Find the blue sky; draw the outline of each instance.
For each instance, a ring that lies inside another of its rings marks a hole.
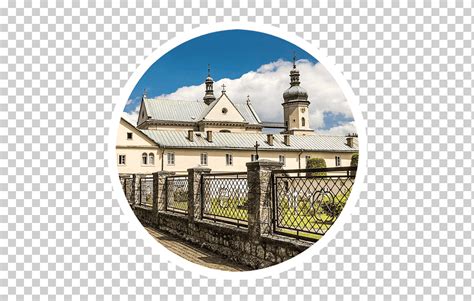
[[[295,45],[277,37],[253,31],[237,30],[231,30],[213,33],[198,37],[180,45],[164,55],[147,70],[132,92],[124,111],[128,114],[136,116],[139,104],[145,88],[149,98],[156,96],[194,101],[201,100],[204,93],[203,83],[207,75],[207,66],[211,63],[211,75],[215,82],[214,89],[216,97],[220,96],[221,84],[226,83],[228,95],[235,102],[242,101],[249,93],[253,99],[252,103],[263,121],[282,121],[281,95],[289,85],[289,71],[292,67],[291,61],[295,51],[301,76],[302,86],[308,90],[311,102],[310,117],[312,128],[327,131],[335,127],[347,132],[346,126],[353,128],[353,118],[344,96],[334,80],[324,67],[311,55]],[[253,82],[243,82],[250,76]]]
[[[140,80],[129,97],[133,102],[124,109],[129,113],[136,105],[146,88],[148,97],[152,97],[171,93],[183,86],[197,85],[203,83],[207,75],[207,66],[211,63],[211,71],[213,79],[226,78],[235,79],[252,70],[258,69],[261,65],[281,59],[291,61],[294,51],[298,59],[306,59],[314,63],[318,62],[315,58],[297,46],[277,37],[252,31],[238,30],[228,30],[209,34],[191,40],[175,48],[163,56],[151,66]]]

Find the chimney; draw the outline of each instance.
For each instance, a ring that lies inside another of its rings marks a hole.
[[[212,143],[213,141],[212,131],[208,130],[207,132],[206,130],[207,136],[207,138],[208,142]]]
[[[353,137],[346,137],[346,144],[351,148],[353,148]]]
[[[188,130],[188,140],[191,142],[193,142],[194,135],[194,131],[192,130]]]
[[[290,135],[288,134],[284,134],[284,144],[288,146],[290,146]]]
[[[273,134],[267,134],[267,143],[271,146],[273,146],[273,142],[274,138]]]

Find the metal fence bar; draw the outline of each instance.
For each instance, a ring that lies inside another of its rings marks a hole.
[[[247,207],[248,195],[247,172],[238,172],[236,173],[220,173],[206,174],[201,177],[201,215],[202,219],[231,224],[240,227],[247,227],[248,217]]]
[[[339,167],[337,168],[326,168],[291,170],[280,170],[272,172],[272,199],[273,213],[272,220],[274,233],[309,240],[317,240],[324,235],[338,217],[344,206],[353,186],[357,167]]]
[[[165,183],[166,205],[166,210],[176,213],[184,214],[188,213],[188,176],[180,176],[170,176],[166,177]]]

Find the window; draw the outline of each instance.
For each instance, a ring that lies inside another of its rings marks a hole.
[[[133,138],[133,133],[131,132],[127,132],[127,140],[132,140]]]
[[[149,153],[148,161],[150,162],[147,162],[151,165],[154,165],[155,164],[155,160],[154,160],[155,158],[153,153]]]
[[[119,155],[118,160],[118,164],[121,165],[125,165],[126,163],[126,155]]]
[[[257,161],[256,154],[251,154],[251,160],[252,162]]]
[[[226,165],[233,165],[233,158],[232,154],[226,154]]]
[[[170,165],[174,165],[175,163],[175,154],[173,153],[167,153],[167,164]]]
[[[311,157],[308,155],[306,156],[305,157],[305,163],[307,167],[308,165],[308,161],[309,161]]]
[[[301,124],[304,128],[305,124],[305,119],[303,116],[301,119]]]
[[[340,166],[341,164],[341,160],[339,156],[335,156],[335,166]]]
[[[147,165],[148,157],[146,153],[143,153],[142,156],[142,165]]]
[[[200,164],[205,166],[208,165],[208,157],[207,153],[201,153],[200,156]]]
[[[284,155],[279,155],[279,161],[281,164],[282,162],[285,167],[285,160],[286,162],[285,157]]]

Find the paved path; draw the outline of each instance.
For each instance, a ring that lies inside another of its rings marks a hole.
[[[251,268],[243,265],[240,265],[210,251],[196,246],[185,241],[153,228],[145,227],[146,229],[155,239],[169,250],[191,262],[210,268],[228,271],[242,271],[251,270]]]

